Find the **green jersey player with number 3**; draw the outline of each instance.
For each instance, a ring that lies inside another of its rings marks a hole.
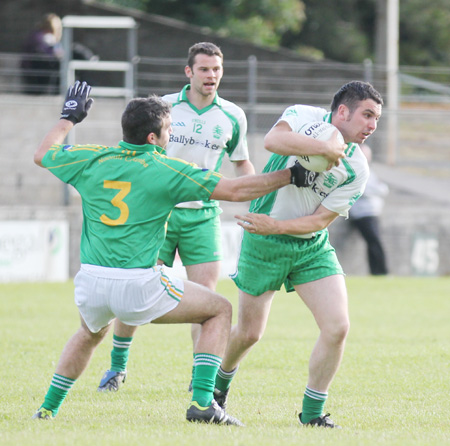
[[[183,201],[219,199],[233,201],[247,201],[287,185],[307,186],[308,172],[298,165],[270,174],[228,179],[211,170],[198,168],[182,160],[168,157],[161,153],[168,142],[171,132],[170,104],[155,96],[132,99],[122,115],[123,140],[115,147],[92,145],[67,145],[63,143],[70,130],[85,118],[92,104],[89,85],[77,81],[67,92],[60,120],[47,134],[35,153],[34,161],[65,182],[74,186],[81,195],[83,218],[80,253],[81,267],[75,278],[75,301],[81,317],[81,326],[65,346],[44,401],[33,418],[38,419],[52,419],[57,413],[68,392],[87,366],[95,350],[116,318],[133,333],[138,326],[150,323],[199,323],[203,327],[194,354],[195,370],[192,399],[185,418],[190,421],[241,426],[241,422],[228,414],[213,401],[214,380],[228,340],[231,322],[231,305],[226,299],[212,291],[191,282],[178,279],[165,272],[163,267],[156,264],[159,250],[164,240],[164,228],[169,214],[176,204]]]

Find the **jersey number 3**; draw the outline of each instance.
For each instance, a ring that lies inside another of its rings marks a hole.
[[[111,201],[112,205],[120,210],[120,214],[118,218],[114,220],[110,218],[104,214],[100,217],[101,222],[109,226],[115,226],[123,224],[126,222],[129,216],[129,209],[127,204],[123,200],[127,194],[131,191],[131,182],[116,181],[112,181],[104,180],[104,188],[114,189],[118,189],[119,191],[114,197]]]

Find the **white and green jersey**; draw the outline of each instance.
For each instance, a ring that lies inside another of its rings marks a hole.
[[[94,145],[53,145],[44,157],[41,164],[63,181],[74,186],[81,195],[83,212],[83,222],[81,240],[81,263],[116,268],[150,268],[156,264],[157,256],[165,237],[165,224],[170,213],[177,203],[197,199],[208,200],[221,177],[219,173],[197,167],[182,160],[170,158],[160,153],[160,148],[153,145],[134,145],[121,141],[117,147],[110,147]]]
[[[249,159],[248,149],[246,137],[247,129],[247,121],[244,111],[239,107],[231,102],[219,97],[217,93],[212,104],[200,110],[190,103],[185,92],[190,89],[190,85],[186,85],[180,92],[163,96],[164,100],[172,104],[171,114],[173,131],[166,149],[168,156],[179,158],[204,168],[218,172],[222,164],[223,158],[226,153],[231,161],[239,161]],[[200,208],[205,207],[218,206],[218,202],[200,202],[181,203],[177,206],[182,207]]]
[[[341,160],[340,164],[327,171],[320,173],[311,187],[305,188],[298,188],[293,185],[286,186],[263,197],[253,200],[250,207],[250,212],[266,214],[277,220],[284,220],[293,219],[313,214],[321,204],[329,210],[347,218],[349,209],[363,193],[369,176],[369,168],[366,158],[357,144],[349,143],[346,152],[346,157]],[[331,114],[324,109],[315,107],[300,105],[295,105],[286,109],[278,121],[286,121],[294,132],[298,132],[307,123],[315,121],[322,121],[331,122]],[[285,156],[273,154],[264,168],[264,172],[276,171],[293,165],[296,160],[296,156]],[[297,237],[309,238],[314,234],[305,234]]]

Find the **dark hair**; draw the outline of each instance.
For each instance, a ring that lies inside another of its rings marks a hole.
[[[123,140],[126,142],[137,145],[142,145],[147,143],[147,138],[150,133],[154,133],[159,137],[163,123],[163,119],[170,114],[171,105],[163,100],[158,95],[152,95],[147,98],[135,98],[130,101],[122,115],[121,124],[122,122]]]
[[[357,103],[370,98],[378,104],[383,105],[383,100],[380,94],[370,83],[361,81],[351,81],[340,88],[336,93],[331,104],[331,111],[332,113],[338,109],[339,105],[343,104],[347,106],[352,113],[357,106]]]
[[[216,56],[220,57],[223,62],[223,55],[219,47],[212,43],[208,42],[201,42],[195,44],[189,48],[187,65],[192,69],[195,62],[195,58],[197,54],[205,54],[209,56]]]

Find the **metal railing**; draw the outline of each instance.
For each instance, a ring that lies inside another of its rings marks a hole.
[[[234,102],[249,104],[281,104],[301,102],[328,106],[332,94],[344,83],[353,79],[370,80],[383,95],[386,90],[385,72],[383,67],[367,64],[346,64],[291,62],[270,62],[257,60],[255,56],[251,56],[246,60],[226,60],[224,66],[225,74],[222,80],[220,91],[222,96]],[[52,58],[40,55],[13,53],[0,53],[0,93],[24,93],[24,80],[27,76],[30,81],[29,88],[36,93],[57,94],[58,90],[54,86],[60,80],[59,63]],[[160,58],[134,57],[132,62],[135,72],[130,81],[137,97],[147,95],[150,91],[157,94],[163,94],[180,89],[187,81],[184,72],[185,60],[178,58]],[[416,67],[400,67],[399,77],[400,85],[400,103],[428,102],[433,103],[450,103],[450,68]],[[97,61],[82,61],[70,60],[71,68],[78,76],[81,70],[103,71],[112,70],[111,62]],[[112,87],[119,82],[109,73],[99,78],[104,84],[97,87]],[[21,68],[23,61],[34,62],[39,68]],[[44,89],[38,77],[47,77],[49,87]],[[131,70],[128,64],[125,69],[122,62],[117,71],[126,72]]]
[[[353,79],[369,79],[381,93],[385,94],[386,86],[383,68],[369,64],[346,64],[291,62],[267,62],[251,57],[246,60],[225,60],[223,77],[219,92],[221,96],[240,105],[246,112],[249,125],[249,133],[254,135],[266,133],[287,106],[296,103],[302,103],[321,106],[327,108],[334,93],[342,84]],[[398,146],[396,150],[396,162],[421,166],[425,164],[440,167],[449,167],[450,157],[447,147],[450,134],[448,123],[450,119],[450,68],[401,67],[399,79],[400,83],[400,108],[397,112],[398,122]],[[180,90],[187,82],[184,72],[185,60],[177,58],[142,58],[134,58],[133,87],[135,96],[146,96],[151,93],[164,94]],[[0,53],[0,95],[30,93],[56,94],[58,89],[36,84],[29,86],[30,91],[24,91],[23,74],[31,76],[46,75],[58,77],[58,70],[29,70],[24,74],[21,68],[21,61],[32,56],[16,53]],[[123,78],[118,79],[108,72],[78,71],[80,61],[72,61],[76,76],[92,75],[93,94],[101,95],[102,89],[124,87]],[[377,146],[379,161],[386,162],[385,143],[387,118],[389,114],[389,103],[385,110],[377,132],[371,139],[371,144]],[[101,78],[95,78],[100,72]]]
[[[123,80],[121,85],[115,86],[98,85],[97,94],[109,97],[125,97],[130,100],[134,95],[134,74],[135,62],[137,55],[137,23],[132,17],[104,16],[73,16],[67,15],[62,20],[63,28],[62,45],[65,49],[60,66],[60,84],[61,92],[65,91],[68,85],[74,82],[79,71],[88,71],[96,73],[100,72],[103,73],[102,78],[109,77],[104,73],[117,72],[123,74]],[[73,47],[73,30],[76,29],[101,29],[104,33],[108,31],[115,32],[122,30],[126,32],[126,60],[118,61],[87,60],[83,61],[73,60],[70,51],[66,50]]]

